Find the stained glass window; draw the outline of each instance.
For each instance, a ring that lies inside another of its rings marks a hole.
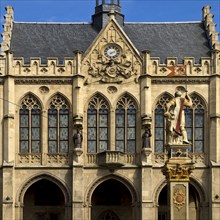
[[[24,154],[31,153],[40,153],[41,149],[41,109],[40,105],[38,101],[34,96],[30,95],[28,95],[23,99],[19,113],[20,117],[19,118],[19,123],[20,149],[20,153],[26,153]]]
[[[98,95],[94,96],[89,103],[89,105],[87,113],[87,122],[88,120],[87,129],[87,133],[88,149],[88,153],[93,153],[105,151],[108,149],[108,139],[109,119],[108,121],[109,113],[109,109],[108,105],[106,101],[102,96]]]
[[[204,138],[205,110],[204,105],[201,99],[196,95],[191,95],[191,98],[193,103],[193,107],[190,109],[191,108],[186,108],[185,110],[186,120],[185,124],[187,132],[188,138],[188,140],[192,143],[190,147],[190,152],[199,153],[203,153],[204,151]]]
[[[120,99],[117,104],[116,110],[116,114],[115,118],[116,122],[116,150],[129,153],[135,153],[136,145],[136,105],[133,99],[127,95],[126,95]]]
[[[193,104],[193,107],[191,108],[188,107],[184,109],[185,115],[185,126],[187,133],[187,137],[189,141],[190,142],[191,142],[190,148],[190,152],[197,153],[203,153],[204,151],[204,130],[205,110],[204,105],[202,101],[198,96],[194,94],[190,96],[192,100]],[[165,133],[166,127],[166,122],[164,117],[165,103],[170,102],[168,101],[172,98],[168,95],[163,95],[165,96],[161,97],[157,103],[155,111],[154,122],[155,140],[154,145],[155,143],[155,152],[157,153],[161,153],[165,152],[164,143],[166,143],[166,137]]]
[[[154,114],[154,130],[155,140],[154,145],[155,149],[155,153],[162,153],[165,151],[165,147],[164,144],[166,140],[165,130],[166,126],[166,122],[164,117],[165,105],[167,103],[171,100],[171,96],[169,95],[164,95],[158,100]]]
[[[50,106],[48,110],[48,152],[51,153],[66,153],[68,152],[69,144],[69,107],[66,100],[62,97],[62,96],[58,95],[57,96],[53,98],[50,104]]]

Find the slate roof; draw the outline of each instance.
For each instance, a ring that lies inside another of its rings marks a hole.
[[[61,62],[64,57],[74,57],[73,51],[76,50],[86,51],[99,32],[89,23],[23,23],[15,22],[13,26],[11,48],[14,52],[14,57],[24,57],[26,63],[29,62],[30,57],[42,57],[42,63],[46,63],[46,57],[58,57]],[[202,22],[189,23],[125,23],[123,27],[124,31],[139,51],[150,50],[152,57],[160,57],[161,63],[163,63],[167,57],[178,57],[178,62],[181,63],[184,57],[194,57],[197,64],[201,57],[209,57],[211,49],[209,45],[204,26]]]

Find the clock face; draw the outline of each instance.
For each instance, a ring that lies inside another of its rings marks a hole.
[[[118,46],[114,45],[110,45],[106,47],[104,51],[105,56],[108,58],[117,58],[119,56],[120,52],[120,48]]]

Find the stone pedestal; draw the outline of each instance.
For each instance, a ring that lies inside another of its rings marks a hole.
[[[188,146],[185,144],[181,145],[169,145],[168,151],[170,156],[168,160],[163,168],[162,173],[166,176],[168,187],[168,193],[169,215],[169,220],[185,220],[189,219],[189,207],[189,178],[191,173],[194,168],[193,164],[191,160],[188,156]]]

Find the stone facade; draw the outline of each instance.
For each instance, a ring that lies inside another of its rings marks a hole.
[[[200,63],[196,62],[194,57],[183,57],[183,63],[180,64],[177,57],[167,57],[165,64],[160,62],[160,57],[151,57],[151,51],[147,50],[140,52],[125,32],[116,18],[118,16],[117,9],[121,5],[119,0],[118,5],[111,3],[107,4],[109,12],[108,19],[86,51],[74,51],[71,57],[66,57],[61,64],[56,57],[48,57],[46,64],[41,62],[41,57],[30,57],[30,62],[26,62],[24,57],[15,57],[11,43],[13,35],[14,16],[13,7],[7,6],[6,11],[3,38],[1,45],[0,70],[0,116],[1,120],[0,133],[1,144],[0,159],[1,169],[0,218],[5,220],[42,219],[91,220],[100,219],[127,219],[138,220],[167,219],[167,203],[166,198],[169,193],[167,182],[162,170],[168,158],[167,151],[157,151],[156,115],[155,110],[157,106],[163,106],[166,101],[166,97],[171,98],[177,89],[187,87],[188,94],[194,98],[194,104],[204,108],[203,136],[199,143],[203,146],[203,150],[193,150],[188,154],[195,168],[190,176],[189,183],[188,208],[190,214],[189,218],[194,220],[199,219],[220,219],[220,108],[220,46],[209,6],[203,7],[203,21],[210,46],[210,56],[200,57]],[[126,146],[124,151],[119,150],[116,139],[120,142],[116,123],[117,111],[121,106],[134,107],[135,111],[135,133],[131,132],[134,137],[129,139],[128,133],[124,132],[125,146],[130,141],[134,140],[135,152]],[[48,136],[49,130],[60,132],[65,126],[60,125],[59,130],[53,130],[50,120],[49,109],[53,107],[60,110],[65,105],[68,109],[68,149],[63,148],[61,134],[54,139]],[[102,125],[90,127],[88,110],[90,105],[92,110],[98,107],[108,110],[107,139],[98,137],[94,140],[89,135],[90,129],[94,128],[101,132]],[[142,135],[147,127],[151,130],[149,147],[143,146]],[[33,126],[34,121],[32,109],[40,108],[40,125]],[[29,109],[29,125],[22,125],[22,116],[21,109]],[[33,147],[35,141],[33,132],[36,127],[40,128],[39,149]],[[101,149],[88,150],[93,141],[107,143],[107,148],[96,145]],[[80,145],[75,146],[73,137],[78,128],[82,133]],[[59,143],[59,150],[48,149],[53,140]],[[21,133],[23,128],[30,129],[26,140]],[[198,142],[195,136],[193,144]],[[116,12],[111,10],[114,5]],[[97,0],[97,7],[101,6]]]

